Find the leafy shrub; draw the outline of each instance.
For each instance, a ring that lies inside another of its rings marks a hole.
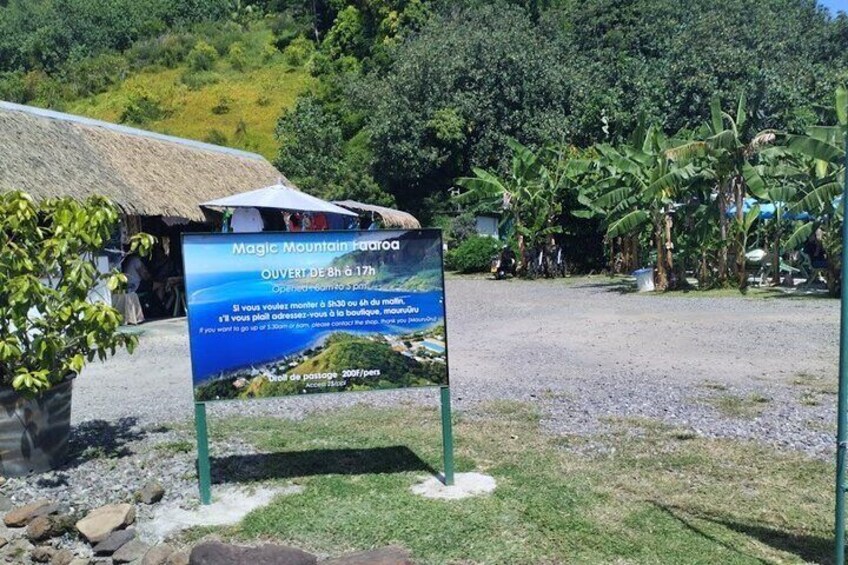
[[[295,67],[299,67],[308,61],[314,51],[314,46],[312,42],[303,36],[299,36],[288,45],[283,52],[284,61],[289,65]]]
[[[232,99],[225,95],[219,96],[219,98],[215,106],[211,108],[213,114],[220,115],[227,114],[231,109]]]
[[[298,22],[290,12],[284,12],[277,15],[270,20],[269,25],[274,37],[274,44],[276,48],[281,51],[285,49],[293,40],[309,31],[308,27]]]
[[[500,248],[500,242],[493,238],[485,236],[474,236],[467,239],[456,248],[448,252],[445,259],[446,268],[464,273],[485,272],[490,268],[492,257],[497,254]]]
[[[28,95],[24,79],[24,73],[19,71],[14,72],[6,72],[0,73],[0,100],[23,104],[29,101]]]
[[[244,44],[240,42],[235,42],[228,48],[228,60],[232,68],[239,71],[243,71],[247,66],[247,59]]]
[[[273,60],[273,59],[279,52],[275,46],[271,44],[267,44],[263,46],[261,54],[263,63],[267,63]]]
[[[216,145],[223,146],[227,145],[228,141],[227,137],[224,133],[217,129],[211,129],[207,134],[204,139],[205,143],[210,143]]]
[[[92,259],[105,245],[119,222],[119,209],[104,198],[93,197],[81,202],[72,198],[48,199],[36,204],[33,198],[22,192],[9,191],[0,195],[0,231],[10,243],[0,248],[0,319],[5,320],[0,326],[0,383],[27,395],[34,396],[61,382],[70,374],[78,374],[87,362],[97,357],[103,361],[120,348],[134,349],[137,337],[119,331],[121,314],[105,302],[89,302],[86,297],[102,282],[112,291],[126,284],[126,276],[117,272],[99,273]],[[147,254],[154,240],[144,233],[132,238],[132,250]],[[55,284],[41,282],[51,276]]]
[[[189,69],[196,72],[213,70],[212,69],[218,56],[218,51],[211,45],[202,40],[197,42],[188,55],[187,60]]]
[[[450,239],[457,243],[461,243],[472,237],[477,236],[477,227],[475,214],[470,213],[464,213],[452,217],[448,229]]]
[[[189,88],[189,90],[198,90],[206,86],[219,82],[220,78],[217,74],[211,71],[186,71],[180,78],[181,82]]]
[[[140,68],[153,65],[161,65],[168,68],[174,68],[186,59],[191,50],[197,41],[194,35],[186,32],[180,33],[167,33],[159,37],[137,42],[126,52],[126,56],[133,68]]]
[[[108,52],[93,57],[70,61],[64,66],[62,74],[64,80],[70,87],[75,97],[84,97],[104,92],[111,86],[124,80],[129,72],[129,63],[125,57],[117,53]]]
[[[141,125],[164,118],[169,113],[160,100],[150,93],[142,90],[132,93],[129,97],[128,103],[120,117],[120,122]]]
[[[211,30],[205,34],[209,37],[209,41],[220,56],[228,54],[230,46],[240,41],[244,35],[244,31],[238,23],[231,21],[226,21],[223,25],[215,24]]]
[[[50,107],[57,109],[61,109],[62,105],[68,94],[62,83],[45,72],[40,71],[31,71],[26,74],[23,79],[27,100],[36,102],[36,105]]]

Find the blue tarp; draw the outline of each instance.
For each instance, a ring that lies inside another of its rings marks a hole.
[[[773,219],[776,215],[776,207],[775,203],[767,202],[759,202],[754,198],[745,198],[743,206],[743,211],[746,215],[756,204],[760,207],[759,219]],[[789,212],[785,204],[779,202],[781,209],[781,219],[794,220],[808,220],[812,219],[812,215],[805,211],[794,213]],[[726,216],[731,217],[736,215],[736,206],[732,205],[727,209]]]

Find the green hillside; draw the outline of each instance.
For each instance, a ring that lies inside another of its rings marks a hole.
[[[334,334],[327,342],[323,352],[305,361],[293,370],[290,374],[301,374],[339,372],[348,369],[380,369],[382,374],[378,379],[370,378],[352,378],[346,388],[354,390],[362,390],[433,384],[443,381],[444,377],[439,378],[438,372],[444,373],[444,365],[434,366],[436,370],[413,359],[393,350],[387,343],[375,341],[346,334]]]
[[[117,123],[122,122],[162,133],[258,152],[270,159],[274,158],[278,145],[273,135],[277,120],[284,110],[294,105],[296,98],[315,81],[303,66],[297,67],[287,63],[283,54],[271,48],[273,35],[265,25],[258,25],[236,37],[243,55],[215,56],[209,70],[193,71],[188,61],[171,68],[153,66],[141,69],[104,92],[67,103],[65,108],[68,112]],[[132,114],[133,107],[142,107],[141,113]]]

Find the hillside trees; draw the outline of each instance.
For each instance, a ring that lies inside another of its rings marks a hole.
[[[202,21],[221,19],[228,14],[232,2],[225,0],[9,0],[8,4],[0,8],[0,71],[26,71],[41,69],[50,72],[56,70],[67,61],[81,59],[109,50],[126,50],[135,40],[160,34],[172,27]]]
[[[434,17],[414,39],[399,46],[385,80],[381,81],[381,97],[367,124],[372,131],[377,177],[381,184],[401,202],[419,211],[425,199],[449,187],[453,178],[462,174],[472,166],[508,169],[510,152],[507,141],[512,137],[525,144],[541,145],[546,141],[565,137],[564,123],[569,111],[569,86],[561,70],[557,52],[536,31],[526,12],[516,7],[487,5],[477,8],[456,8]]]

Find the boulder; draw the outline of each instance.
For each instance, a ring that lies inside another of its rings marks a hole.
[[[124,530],[118,530],[111,533],[105,539],[98,543],[93,548],[94,554],[99,556],[104,555],[110,555],[135,537],[135,529],[131,528]]]
[[[192,549],[189,560],[189,565],[239,565],[243,564],[258,565],[313,565],[317,563],[317,557],[295,548],[275,545],[266,545],[258,547],[245,547],[230,545],[214,541],[210,541],[199,544]]]
[[[23,527],[27,525],[34,519],[40,516],[44,516],[58,512],[58,505],[46,499],[42,499],[35,502],[13,509],[7,513],[4,519],[5,525],[9,527]]]
[[[75,555],[73,551],[69,549],[63,549],[54,554],[54,555],[50,561],[50,565],[71,565],[75,558]]]
[[[395,546],[388,546],[388,547],[367,551],[358,552],[345,555],[338,558],[322,561],[320,565],[414,565],[409,552],[402,548]]]
[[[173,547],[167,544],[160,544],[151,548],[144,556],[141,562],[141,565],[166,565],[168,559],[175,551]]]
[[[76,523],[77,530],[91,543],[96,543],[101,541],[114,531],[121,529],[133,523],[135,516],[135,508],[130,504],[111,504],[93,510],[84,518]]]
[[[152,481],[145,484],[142,488],[136,495],[137,499],[141,502],[148,505],[157,503],[163,498],[165,491],[161,484],[155,481]]]
[[[151,547],[149,545],[137,539],[133,539],[122,546],[112,555],[112,560],[114,564],[130,563],[141,559]]]
[[[189,556],[186,552],[178,551],[171,554],[167,559],[165,565],[189,565]]]
[[[31,560],[35,562],[42,563],[47,563],[53,558],[56,553],[56,549],[48,546],[37,546],[31,551],[30,556]]]
[[[72,520],[69,516],[39,516],[32,520],[27,526],[26,533],[26,537],[34,542],[38,542],[62,535],[71,528]]]
[[[77,557],[72,560],[69,565],[90,565],[91,561],[87,558]]]
[[[34,542],[38,542],[43,541],[52,537],[53,525],[51,519],[46,516],[38,516],[29,523],[26,528],[26,537]]]

